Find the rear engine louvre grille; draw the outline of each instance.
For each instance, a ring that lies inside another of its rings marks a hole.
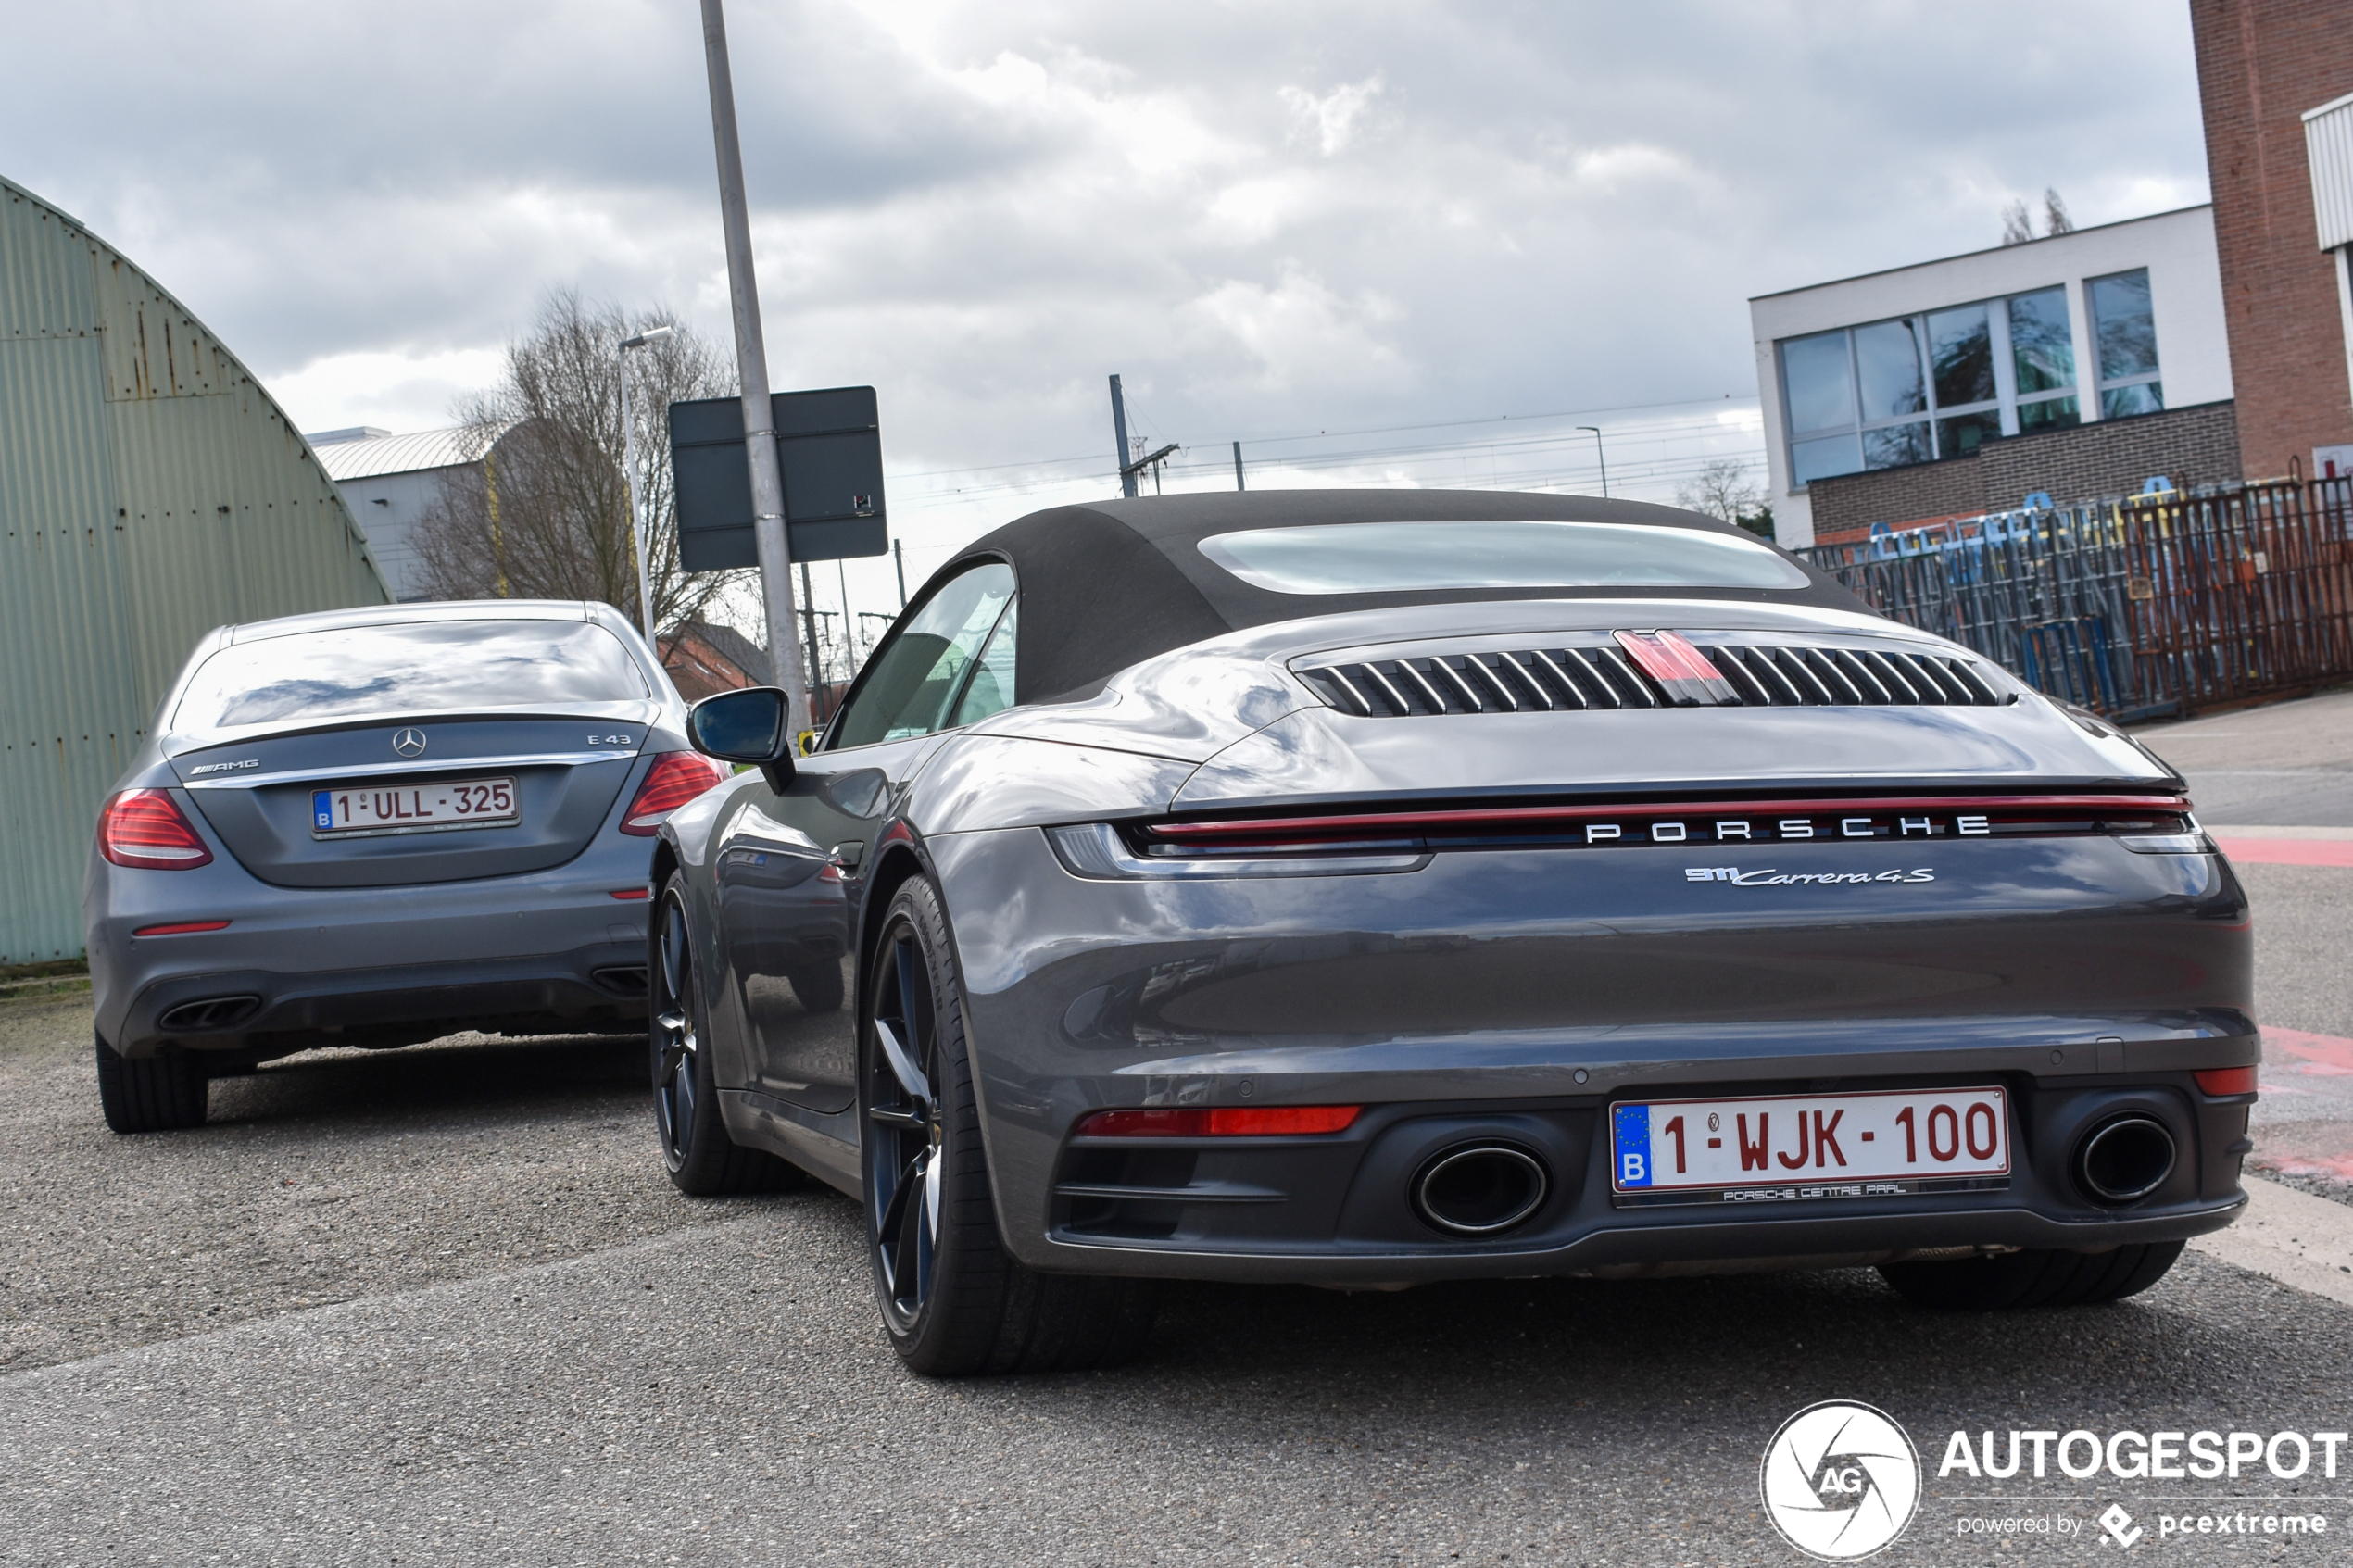
[[[1361,718],[1699,706],[1998,706],[2016,700],[1965,659],[1935,653],[1823,646],[1693,644],[1672,633],[1619,632],[1611,644],[1416,656],[1302,666],[1294,671],[1330,707]]]

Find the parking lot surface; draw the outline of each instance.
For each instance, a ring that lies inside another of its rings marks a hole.
[[[2100,1310],[1940,1317],[1906,1309],[1869,1270],[1657,1282],[1541,1281],[1439,1286],[1391,1295],[1211,1286],[1176,1288],[1142,1362],[1105,1374],[935,1384],[906,1376],[878,1333],[854,1205],[822,1190],[716,1203],[678,1197],[659,1172],[635,1041],[458,1039],[386,1054],[312,1053],[215,1085],[213,1123],[192,1134],[116,1139],[97,1118],[85,1004],[37,1000],[0,1006],[0,1562],[1357,1562],[1797,1563],[1760,1511],[1755,1466],[1775,1427],[1815,1399],[1865,1399],[1901,1420],[1928,1463],[1921,1511],[1888,1562],[2079,1561],[2105,1551],[2096,1515],[2122,1499],[2164,1562],[2344,1561],[2334,1539],[2158,1537],[2147,1481],[1980,1481],[1935,1473],[1953,1430],[2341,1430],[2353,1402],[2353,1308],[2195,1251],[2144,1297]],[[2278,1179],[2340,1199],[2353,1189],[2353,999],[2341,957],[2353,936],[2353,867],[2248,859],[2267,1048],[2257,1162]],[[2204,819],[2220,829],[2353,827],[2353,693],[2151,729],[2143,738],[2192,774]],[[2338,1475],[2186,1485],[2187,1507],[2309,1511],[2353,1532],[2353,1452]],[[1964,1518],[2069,1519],[2080,1534],[1961,1535]]]

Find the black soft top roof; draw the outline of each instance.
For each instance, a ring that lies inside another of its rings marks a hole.
[[[925,591],[976,559],[1003,558],[1014,567],[1022,602],[1016,653],[1024,702],[1088,695],[1116,671],[1149,658],[1228,632],[1272,622],[1397,605],[1538,598],[1640,597],[1625,587],[1428,589],[1350,595],[1290,595],[1257,588],[1222,569],[1196,547],[1203,537],[1237,530],[1365,521],[1582,521],[1643,524],[1722,533],[1740,532],[1699,514],[1642,502],[1510,492],[1351,489],[1194,494],[1061,507],[1026,515],[976,540],[933,577]],[[1786,590],[1683,587],[1656,591],[1658,596],[1799,605],[1870,613],[1869,606],[1801,560],[1788,558],[1806,574],[1806,586]]]

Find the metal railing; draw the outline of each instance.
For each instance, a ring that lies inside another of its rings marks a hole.
[[[2123,720],[2187,712],[2221,702],[2353,677],[2353,478],[2236,483],[1985,515],[1803,552],[1816,564],[1888,616],[1958,642],[1992,659],[2047,694]]]

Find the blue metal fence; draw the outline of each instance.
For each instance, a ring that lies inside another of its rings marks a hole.
[[[1876,530],[1870,539],[1804,553],[1885,614],[1970,646],[2051,695],[2121,719],[2148,718],[2353,676],[2353,478],[2214,486],[2060,507],[2043,505],[1905,531]]]

